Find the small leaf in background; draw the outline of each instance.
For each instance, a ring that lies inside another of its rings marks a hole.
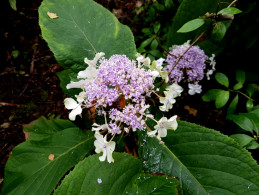
[[[227,76],[225,74],[221,73],[220,74],[219,72],[215,74],[215,78],[217,82],[224,86],[228,88],[229,86],[229,80]]]
[[[9,3],[12,9],[16,11],[17,11],[16,2],[16,0],[9,0]]]
[[[142,31],[145,35],[152,35],[152,34],[149,28],[143,28]]]
[[[226,33],[227,28],[226,27],[224,23],[222,22],[217,22],[214,27],[212,31],[212,36],[215,41],[221,41],[224,37]]]
[[[241,82],[238,83],[233,86],[234,91],[235,90],[238,90],[242,88],[243,88],[243,83],[239,83]]]
[[[208,91],[202,96],[202,100],[207,102],[214,101],[216,98],[218,94],[218,93],[222,91],[221,89],[212,89]]]
[[[162,57],[162,53],[158,50],[153,50],[149,52],[149,53],[158,58]]]
[[[254,106],[253,110],[248,113],[240,113],[239,115],[246,117],[250,120],[253,126],[253,130],[257,133],[258,136],[259,130],[259,111],[258,107],[256,110]]]
[[[228,102],[230,93],[229,91],[221,90],[218,94],[216,98],[215,105],[217,109],[222,107],[225,106],[226,103]]]
[[[227,115],[230,115],[234,114],[235,111],[237,106],[238,102],[239,99],[238,94],[237,94],[230,104],[230,105],[227,111]]]
[[[236,141],[243,147],[250,143],[250,142],[254,140],[253,138],[245,134],[234,134],[230,136],[232,138]]]
[[[246,93],[250,96],[248,97],[252,97],[252,94],[253,96],[254,92],[259,91],[259,86],[255,84],[249,84],[246,91],[248,92]]]
[[[47,12],[47,15],[52,19],[58,18],[59,16],[55,13]]]
[[[245,72],[239,69],[237,69],[236,72],[236,81],[243,84],[245,81],[246,77]]]
[[[158,41],[155,39],[154,39],[151,44],[151,48],[152,50],[156,50],[158,46]]]
[[[173,7],[174,5],[173,0],[165,0],[165,7],[168,9]]]
[[[156,23],[154,26],[154,32],[155,34],[159,32],[158,31],[160,30],[160,23]]]
[[[193,31],[197,29],[202,26],[205,22],[205,20],[206,19],[199,18],[189,21],[182,26],[177,32],[180,33],[185,33]]]
[[[217,14],[229,14],[233,15],[241,13],[242,11],[234,7],[228,7],[230,8],[225,8],[219,11]]]
[[[234,122],[244,130],[253,133],[253,127],[254,129],[252,122],[247,117],[240,115],[228,115],[227,118],[228,119],[233,121]]]
[[[55,157],[55,155],[54,154],[50,154],[48,158],[49,160],[53,161]]]
[[[145,40],[141,43],[139,48],[143,48],[147,46],[151,43],[154,38],[152,37],[149,38]]]
[[[245,147],[248,149],[255,149],[259,148],[259,145],[255,140],[251,142]]]
[[[12,56],[15,58],[17,58],[19,55],[19,51],[17,50],[13,50],[12,52]]]
[[[249,99],[250,100],[247,100],[246,104],[246,108],[248,112],[252,111],[252,110],[254,106],[253,101]]]

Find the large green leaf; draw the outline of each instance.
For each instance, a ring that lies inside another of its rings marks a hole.
[[[215,13],[217,9],[219,1],[220,0],[183,0],[177,11],[176,15],[173,19],[172,25],[168,33],[167,42],[167,46],[170,47],[173,45],[179,45],[184,43],[188,40],[195,40],[201,32],[205,31],[208,28],[209,24],[205,25],[199,29],[188,33],[177,33],[177,32],[183,25],[189,21],[200,17],[205,15],[207,12],[211,13]],[[210,40],[211,39],[206,39],[206,40],[200,43],[199,44],[200,47],[205,50],[205,51],[207,55],[211,55],[211,53],[219,53],[219,52],[223,47],[223,40],[219,43],[215,43]],[[227,2],[231,2],[233,0],[227,0]],[[224,5],[220,4],[220,8]]]
[[[178,194],[177,187],[178,181],[173,178],[162,176],[154,176],[147,174],[141,173],[142,165],[141,161],[128,154],[118,153],[113,153],[113,157],[115,162],[110,164],[107,162],[100,162],[98,158],[101,155],[94,155],[87,158],[74,167],[76,168],[68,174],[57,189],[54,194],[76,194],[74,195],[81,194],[102,195],[127,194],[140,194],[144,195],[153,194],[163,194],[161,195],[170,194]]]
[[[72,73],[87,68],[87,64],[84,63],[84,58],[93,59],[96,52],[104,52],[106,58],[107,58],[114,54],[124,54],[133,59],[135,55],[136,49],[133,35],[129,27],[121,24],[113,14],[103,7],[92,0],[44,0],[39,9],[39,22],[43,37],[54,54],[59,64],[66,69],[70,68]],[[65,86],[71,80],[76,81],[76,74],[71,74],[65,71],[59,74],[62,84],[63,82],[62,89],[67,93]],[[53,19],[48,16],[47,12],[57,14],[58,17]]]
[[[139,137],[139,154],[143,161],[144,168],[147,173],[162,173],[178,177],[180,184],[180,193],[185,195],[192,194],[197,194],[201,195],[206,194],[222,194],[220,195],[231,194],[241,195],[248,194],[258,194],[258,165],[248,152],[232,139],[216,131],[183,121],[178,121],[179,125],[176,131],[172,131],[168,130],[168,136],[162,140],[166,143],[164,144],[155,138],[148,137],[145,132],[140,132]]]
[[[93,132],[84,132],[70,122],[63,120],[54,120],[48,121],[42,118],[34,123],[35,125],[26,129],[31,132],[30,139],[14,148],[10,157],[7,162],[5,169],[5,177],[2,194],[17,194],[21,195],[26,194],[50,194],[63,176],[69,170],[85,156],[93,150],[94,146],[93,142],[94,140]]]

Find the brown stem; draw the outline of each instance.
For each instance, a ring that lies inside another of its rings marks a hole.
[[[234,0],[234,2],[233,0],[227,8],[229,8],[235,4],[238,0]]]

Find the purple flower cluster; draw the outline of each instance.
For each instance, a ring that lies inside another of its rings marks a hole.
[[[192,46],[183,56],[180,60],[179,59],[183,53],[190,47],[190,43],[185,43],[185,44],[178,46],[174,46],[167,57],[166,61],[167,65],[167,66],[163,69],[168,71],[169,73],[169,78],[171,83],[175,82],[179,82],[184,79],[187,79],[188,82],[195,82],[195,83],[203,79],[204,75],[204,70],[206,67],[205,61],[208,60],[208,56],[197,46]],[[179,61],[176,65],[176,63],[179,60]]]
[[[100,109],[103,107],[113,106],[120,101],[122,97],[125,105],[124,107],[117,106],[117,108],[112,108],[109,112],[109,116],[111,120],[109,124],[109,131],[113,134],[117,134],[121,133],[120,126],[123,123],[130,127],[135,131],[137,129],[143,130],[144,128],[145,121],[143,120],[144,112],[149,106],[144,104],[145,97],[150,95],[150,91],[154,88],[152,75],[150,70],[146,70],[142,68],[136,66],[136,62],[130,60],[124,55],[114,55],[108,59],[103,58],[99,61],[100,65],[97,71],[97,75],[96,79],[89,83],[85,86],[85,90],[87,97],[85,103],[88,107],[95,105],[95,108]]]

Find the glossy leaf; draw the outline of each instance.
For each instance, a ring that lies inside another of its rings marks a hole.
[[[217,82],[224,86],[228,88],[229,86],[229,80],[227,76],[225,74],[221,73],[220,74],[219,72],[215,74],[215,78]]]
[[[249,99],[248,99],[246,103],[246,108],[248,112],[252,111],[252,110],[254,106],[253,101]]]
[[[259,91],[259,86],[255,84],[249,84],[246,91],[248,92],[246,93],[250,96],[248,97],[252,97],[253,94],[257,91]]]
[[[217,14],[228,14],[233,15],[241,13],[242,11],[234,7],[227,7],[229,8],[225,8],[219,11]]]
[[[189,21],[182,26],[177,32],[180,33],[185,33],[193,31],[197,29],[202,26],[205,22],[205,19],[197,18],[198,19],[194,19],[190,21]]]
[[[155,39],[154,39],[151,44],[151,48],[152,50],[156,50],[158,46],[158,41]]]
[[[235,84],[233,87],[234,90],[238,90],[242,88],[243,88],[243,83],[239,82],[240,83]]]
[[[130,59],[134,59],[136,51],[133,35],[129,27],[121,24],[113,14],[103,7],[92,0],[77,0],[73,1],[67,0],[44,0],[39,9],[39,22],[43,37],[54,54],[57,61],[64,69],[72,69],[73,72],[77,72],[86,68],[88,66],[84,62],[84,58],[93,59],[96,52],[104,52],[107,59],[114,54],[126,54]],[[52,19],[46,14],[49,12],[57,14],[58,18]],[[59,75],[65,74],[65,76],[60,76],[60,78],[68,77],[72,76],[66,75],[67,72],[63,72]],[[62,89],[67,93],[67,89],[63,85]],[[67,84],[68,79],[62,82]],[[76,82],[76,77],[72,79]]]
[[[225,106],[229,99],[230,92],[228,91],[223,90],[221,91],[220,91],[216,97],[216,99],[215,104],[216,108],[220,108],[224,106]]]
[[[240,144],[240,145],[244,147],[245,146],[250,143],[250,142],[254,140],[253,138],[245,134],[234,134],[230,136],[230,137]]]
[[[210,101],[214,101],[219,93],[223,90],[220,89],[212,89],[208,91],[202,96],[203,101],[210,102]]]
[[[241,127],[243,129],[252,133],[254,128],[254,127],[251,121],[246,116],[240,115],[231,115],[227,116],[227,119],[231,120]]]
[[[147,174],[141,173],[142,166],[141,161],[128,154],[117,153],[113,153],[113,157],[115,162],[110,164],[107,162],[102,162],[97,158],[101,155],[94,155],[87,158],[75,166],[74,170],[69,173],[62,182],[54,194],[88,194],[95,195],[112,194],[110,195],[119,194],[140,194],[144,195],[153,194],[161,194],[163,195],[165,191],[167,195],[168,194],[178,194],[177,188],[178,182],[176,179],[163,176],[154,176]]]
[[[226,33],[226,29],[227,31],[225,24],[222,22],[217,22],[214,27],[212,31],[212,35],[214,40],[217,41],[221,41],[224,37]]]
[[[50,194],[63,176],[70,169],[87,155],[95,148],[93,144],[94,138],[92,131],[84,132],[70,122],[63,120],[54,120],[48,121],[42,118],[34,122],[35,126],[25,128],[31,132],[29,141],[22,143],[13,149],[12,154],[8,160],[5,169],[5,179],[2,191],[2,194],[17,194],[21,195],[34,194]]]
[[[237,71],[236,69],[236,81],[243,84],[245,82],[246,76],[244,71],[238,69]]]
[[[9,0],[9,3],[12,9],[16,11],[17,11],[16,0]]]
[[[235,111],[237,106],[238,102],[239,99],[238,94],[237,94],[232,101],[229,106],[228,110],[227,111],[227,115],[231,115],[234,114]]]
[[[207,12],[211,13],[215,13],[219,6],[223,7],[222,3],[219,5],[219,0],[183,0],[178,8],[177,12],[175,15],[173,19],[172,25],[169,30],[167,37],[167,46],[170,47],[173,45],[180,45],[184,43],[188,40],[194,40],[203,32],[209,29],[210,27],[210,20],[207,20],[205,24],[198,29],[194,31],[186,33],[177,33],[177,32],[183,25],[184,24],[191,20],[204,16]],[[210,56],[213,53],[217,55],[224,47],[226,43],[224,39],[223,41],[217,43],[208,38],[205,38],[207,39],[197,44],[204,50],[206,54]],[[225,2],[232,2],[232,0],[228,0]]]
[[[255,141],[253,141],[249,143],[246,147],[248,149],[255,149],[259,148],[259,144]]]
[[[189,195],[197,194],[201,195],[212,194],[235,194],[239,195],[250,194],[258,194],[258,166],[256,162],[251,156],[249,152],[244,149],[232,139],[215,131],[197,125],[182,121],[178,121],[179,125],[176,131],[168,130],[167,137],[163,139],[164,144],[155,138],[148,137],[145,132],[139,132],[139,154],[143,161],[145,172],[150,173],[161,173],[178,177],[180,184],[180,194]]]

